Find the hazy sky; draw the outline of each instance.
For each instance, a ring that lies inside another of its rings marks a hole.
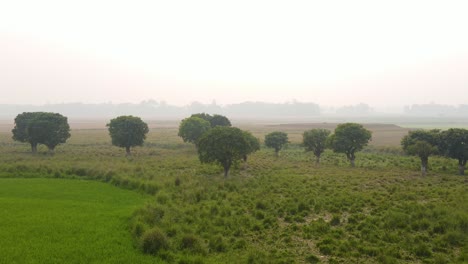
[[[73,102],[137,102],[151,98],[181,105],[193,101],[210,102],[214,99],[221,104],[245,101],[285,102],[294,99],[328,105],[356,104],[362,102],[375,106],[385,106],[435,102],[445,104],[468,103],[468,1],[414,1],[410,0],[368,1],[238,1],[158,1],[40,0],[0,0],[0,103],[31,103],[35,104]]]

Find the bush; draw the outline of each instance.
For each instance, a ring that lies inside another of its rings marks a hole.
[[[156,255],[159,251],[164,250],[169,248],[169,242],[166,236],[163,232],[156,228],[152,228],[154,229],[147,230],[142,236],[141,241],[142,249],[144,253],[149,254]]]
[[[145,229],[146,229],[144,224],[139,221],[138,221],[134,224],[132,232],[134,236],[139,237],[144,233]]]
[[[314,255],[310,255],[308,256],[307,256],[305,260],[306,260],[307,263],[314,264],[320,263],[320,259]]]
[[[414,249],[414,253],[419,257],[430,257],[432,256],[432,252],[430,248],[425,244],[419,243],[421,244],[416,245]]]
[[[214,251],[217,252],[225,252],[227,247],[227,246],[224,241],[222,237],[221,236],[217,236],[213,238],[209,241],[209,248]]]
[[[180,245],[180,248],[183,249],[196,253],[205,253],[203,249],[203,247],[199,239],[199,238],[192,234],[187,234],[182,237]]]
[[[335,226],[339,225],[340,223],[340,217],[336,215],[334,216],[333,217],[330,222],[330,225]]]
[[[176,178],[174,184],[175,182],[175,186],[180,186],[181,182],[180,178],[178,177]]]

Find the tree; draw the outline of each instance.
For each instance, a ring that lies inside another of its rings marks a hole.
[[[200,118],[209,122],[211,127],[222,126],[231,126],[231,124],[230,120],[226,117],[225,116],[216,114],[212,116],[210,114],[204,113],[198,113],[196,114],[192,114],[191,117],[196,117]]]
[[[130,116],[120,116],[111,120],[107,125],[112,140],[112,144],[116,146],[125,148],[127,156],[131,155],[130,148],[136,146],[142,146],[146,137],[146,135],[149,131],[148,125],[140,119],[142,118],[129,115]]]
[[[407,154],[412,155],[418,156],[421,160],[421,171],[423,177],[427,174],[428,162],[429,156],[437,153],[438,149],[437,147],[440,143],[440,130],[432,130],[428,131],[420,130],[411,131],[402,139],[401,144],[403,149]]]
[[[214,114],[210,120],[210,123],[211,127],[222,126],[226,126],[230,127],[231,125],[231,124],[230,120],[226,117],[222,115]]]
[[[14,121],[15,125],[12,131],[13,135],[13,140],[21,142],[25,142],[30,143],[32,152],[35,153],[37,152],[37,148],[38,142],[34,140],[35,139],[29,137],[28,128],[29,130],[29,125],[34,118],[40,113],[38,112],[25,112],[17,115]]]
[[[272,132],[266,135],[265,138],[265,145],[270,148],[274,148],[276,157],[280,156],[279,155],[279,151],[288,143],[288,136],[286,133],[277,131],[276,132]]]
[[[205,113],[195,113],[197,114],[193,114],[189,117],[197,117],[207,121],[210,122],[213,117],[209,114]]]
[[[218,163],[222,165],[224,169],[224,178],[228,177],[229,171],[233,163],[243,158],[249,151],[249,145],[242,130],[232,127],[227,127],[219,126],[209,130],[204,134],[203,134],[199,140],[198,150],[199,158],[202,163]]]
[[[260,150],[260,143],[258,139],[259,138],[254,137],[249,131],[243,131],[244,137],[248,145],[247,151],[244,156],[243,158],[244,162],[247,162],[247,157],[248,155]]]
[[[305,131],[303,134],[303,144],[305,148],[306,152],[312,151],[316,157],[316,164],[319,164],[321,155],[325,150],[326,149],[326,145],[327,139],[330,134],[330,131],[325,129],[311,129],[313,130]]]
[[[468,158],[468,129],[462,129],[452,128],[448,130],[441,133],[441,142],[440,146],[442,154],[450,158],[458,159],[459,173],[460,175],[464,175],[466,165]]]
[[[201,118],[194,116],[193,116],[182,120],[182,121],[179,127],[179,129],[178,136],[182,137],[183,141],[193,143],[197,146],[198,146],[198,141],[201,136],[211,128],[210,123],[207,121]]]
[[[43,144],[47,146],[50,152],[53,152],[56,146],[62,143],[65,143],[70,136],[70,129],[67,118],[58,113],[36,112],[26,112],[18,115],[15,119],[15,126],[12,131],[14,140],[22,142],[27,142],[31,144],[32,153],[37,153],[37,144]]]
[[[364,128],[361,124],[351,123],[345,123],[337,126],[335,130],[333,135],[328,138],[328,144],[334,152],[339,153],[345,153],[353,168],[355,165],[355,153],[363,149],[368,143],[371,139],[372,135],[370,131]]]

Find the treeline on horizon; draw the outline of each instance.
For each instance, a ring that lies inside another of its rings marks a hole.
[[[48,104],[42,105],[26,105],[0,104],[0,118],[11,118],[22,112],[59,112],[69,117],[109,117],[121,115],[137,115],[142,117],[163,118],[180,118],[195,113],[203,112],[212,114],[219,113],[237,118],[276,118],[280,117],[289,118],[293,117],[298,118],[302,118],[315,117],[324,114],[333,114],[347,116],[365,116],[378,114],[375,110],[368,105],[363,103],[358,104],[326,109],[315,103],[311,102],[300,102],[296,101],[281,103],[253,102],[244,102],[236,104],[220,105],[213,102],[209,104],[204,104],[197,101],[185,106],[177,106],[169,104],[164,101],[148,100],[137,104],[127,103],[116,104],[110,103],[93,104],[79,103]],[[451,116],[456,117],[468,115],[468,104],[456,106],[432,104],[406,106],[403,110],[404,114],[410,116],[426,116],[438,117]]]

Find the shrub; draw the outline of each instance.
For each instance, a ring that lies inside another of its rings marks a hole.
[[[330,225],[335,226],[339,225],[340,223],[340,217],[336,215],[334,215],[330,222]]]
[[[163,232],[156,228],[152,228],[154,229],[147,230],[142,236],[141,241],[142,249],[144,253],[149,254],[156,255],[159,251],[164,250],[169,248],[169,242],[166,236]]]
[[[314,255],[310,255],[308,256],[307,256],[305,260],[306,260],[307,263],[313,264],[320,263],[320,259]]]
[[[145,229],[146,229],[144,224],[142,222],[138,221],[133,225],[133,228],[132,232],[134,236],[139,237],[144,233]]]
[[[421,243],[420,243],[416,245],[414,249],[414,253],[419,257],[430,257],[432,256],[432,252],[430,248],[425,244]]]
[[[331,255],[331,254],[333,251],[332,247],[329,245],[323,245],[323,244],[318,246],[320,252],[325,255]]]
[[[175,180],[175,186],[180,186],[181,182],[180,178],[178,176]]]
[[[196,253],[205,253],[203,249],[202,243],[200,242],[199,238],[192,234],[187,234],[182,237],[180,245],[180,248],[183,249]]]
[[[209,242],[209,249],[215,252],[225,252],[227,248],[227,246],[222,236],[216,236],[212,238],[211,238]],[[242,245],[241,247],[243,247]]]

